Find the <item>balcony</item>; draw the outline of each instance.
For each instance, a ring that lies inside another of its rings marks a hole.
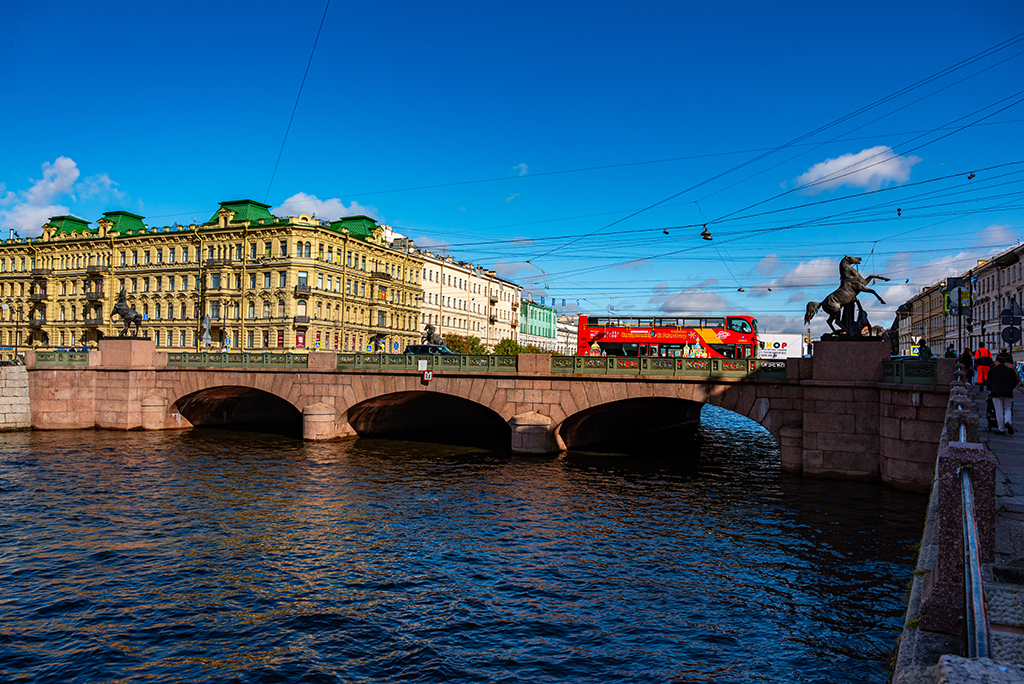
[[[82,320],[86,327],[99,327],[104,325],[104,318],[86,318]]]
[[[35,293],[30,295],[29,298],[30,301],[44,301],[48,300],[48,294],[44,292],[42,293]]]
[[[35,277],[36,276],[48,276],[52,274],[52,269],[46,268],[32,268],[31,271],[31,275]]]
[[[307,285],[295,285],[294,295],[307,295],[311,294],[311,286]]]
[[[294,316],[294,323],[298,325],[308,325],[310,321],[310,316]]]
[[[208,267],[213,267],[228,266],[232,264],[232,259],[228,258],[224,259],[211,259],[213,258],[205,260],[205,265]]]
[[[497,324],[498,320],[496,316],[490,316],[489,319],[489,323],[492,325]]]
[[[40,328],[46,324],[46,318],[33,318],[28,320],[28,325],[32,328]]]
[[[493,296],[489,298],[489,302],[491,306],[497,305],[498,301],[498,298]]]
[[[85,298],[88,300],[103,300],[105,295],[101,292],[95,291],[87,291],[85,294]]]
[[[86,267],[86,272],[90,274],[103,273],[107,272],[109,269],[109,267],[100,265],[95,265]]]
[[[370,279],[380,279],[389,281],[393,280],[392,276],[385,272],[375,271],[370,273]]]

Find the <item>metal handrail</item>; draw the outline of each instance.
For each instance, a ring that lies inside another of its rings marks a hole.
[[[964,539],[964,567],[967,650],[970,658],[989,658],[989,629],[984,600],[977,526],[974,514],[974,495],[969,468],[960,468],[960,476],[962,495],[962,511]]]

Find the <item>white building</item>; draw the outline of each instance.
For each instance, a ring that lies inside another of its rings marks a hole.
[[[420,305],[421,317],[421,331],[427,323],[432,324],[439,335],[454,334],[477,337],[491,352],[502,339],[518,340],[519,314],[518,310],[522,287],[498,276],[495,272],[470,263],[457,261],[449,256],[441,256],[410,246],[411,252],[425,261],[422,276],[423,298]]]
[[[559,315],[557,319],[556,326],[556,352],[565,355],[574,355],[578,353],[578,316]]]

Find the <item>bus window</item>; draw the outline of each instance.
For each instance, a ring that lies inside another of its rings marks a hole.
[[[738,318],[730,318],[727,323],[728,329],[743,334],[750,334],[752,331],[750,324],[746,320]]]

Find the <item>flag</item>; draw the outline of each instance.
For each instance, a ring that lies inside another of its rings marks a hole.
[[[544,306],[545,304],[545,297],[543,296],[540,297],[540,302],[541,306]]]
[[[566,305],[566,300],[563,298],[561,303],[562,307],[565,307]]]

